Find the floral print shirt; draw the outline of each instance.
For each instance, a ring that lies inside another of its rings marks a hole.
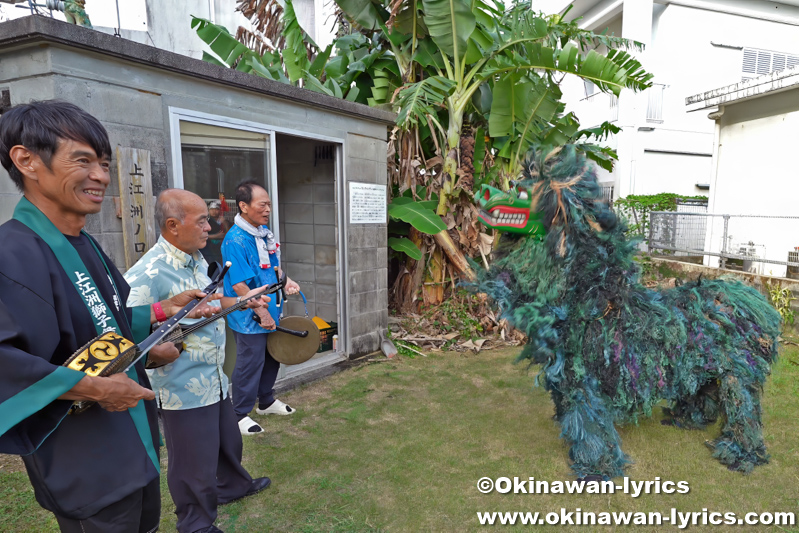
[[[190,334],[184,341],[184,349],[177,360],[165,366],[147,371],[159,408],[169,410],[190,409],[214,404],[227,397],[229,381],[223,370],[225,355],[225,319],[219,319]],[[184,291],[194,289],[203,289],[211,282],[207,275],[208,265],[199,251],[190,256],[168,242],[160,236],[158,242],[123,276],[131,288],[127,303],[129,307],[148,305],[164,300]],[[186,326],[196,323],[198,319],[183,319],[180,324]],[[220,302],[216,301],[209,304],[218,306]]]

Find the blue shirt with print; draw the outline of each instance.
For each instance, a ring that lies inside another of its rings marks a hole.
[[[243,282],[251,289],[278,282],[274,268],[280,265],[276,254],[269,253],[270,266],[266,268],[261,268],[256,242],[256,237],[247,233],[237,226],[233,226],[227,233],[222,244],[222,255],[225,262],[230,261],[232,265],[224,278],[224,296],[238,296],[233,289],[234,285]],[[231,313],[227,318],[228,324],[234,332],[247,334],[264,334],[270,332],[263,328],[253,319],[254,311],[247,309]],[[279,323],[280,310],[276,304],[276,294],[270,295],[269,310],[276,324]]]

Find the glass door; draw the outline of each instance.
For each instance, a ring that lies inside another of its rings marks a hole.
[[[235,190],[237,185],[244,180],[252,179],[262,183],[271,196],[273,193],[271,183],[271,143],[269,134],[216,126],[194,122],[180,121],[181,153],[183,172],[183,188],[196,193],[208,201],[224,199],[228,206],[222,206],[225,216],[231,223],[235,212]]]

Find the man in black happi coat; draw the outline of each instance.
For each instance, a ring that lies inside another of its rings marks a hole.
[[[156,316],[171,315],[202,293],[190,290],[151,306],[126,308],[129,286],[95,240],[82,230],[87,214],[99,213],[109,180],[111,148],[106,131],[97,119],[70,103],[46,101],[16,106],[0,117],[0,162],[23,195],[11,219],[0,227],[0,365],[0,452],[22,456],[38,502],[55,514],[62,531],[139,533],[157,530],[160,516],[158,433],[154,402],[142,360],[128,372],[100,378],[61,366],[73,353],[100,334],[111,330],[137,343],[147,336]],[[148,353],[149,364],[166,364],[179,356],[175,346],[167,343]],[[91,400],[98,403],[81,414],[67,415],[73,400]],[[207,316],[212,310],[203,304],[192,316]]]

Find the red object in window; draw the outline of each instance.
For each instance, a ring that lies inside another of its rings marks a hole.
[[[226,202],[225,197],[223,193],[219,193],[220,205],[220,213],[224,213],[229,211],[229,208]]]

